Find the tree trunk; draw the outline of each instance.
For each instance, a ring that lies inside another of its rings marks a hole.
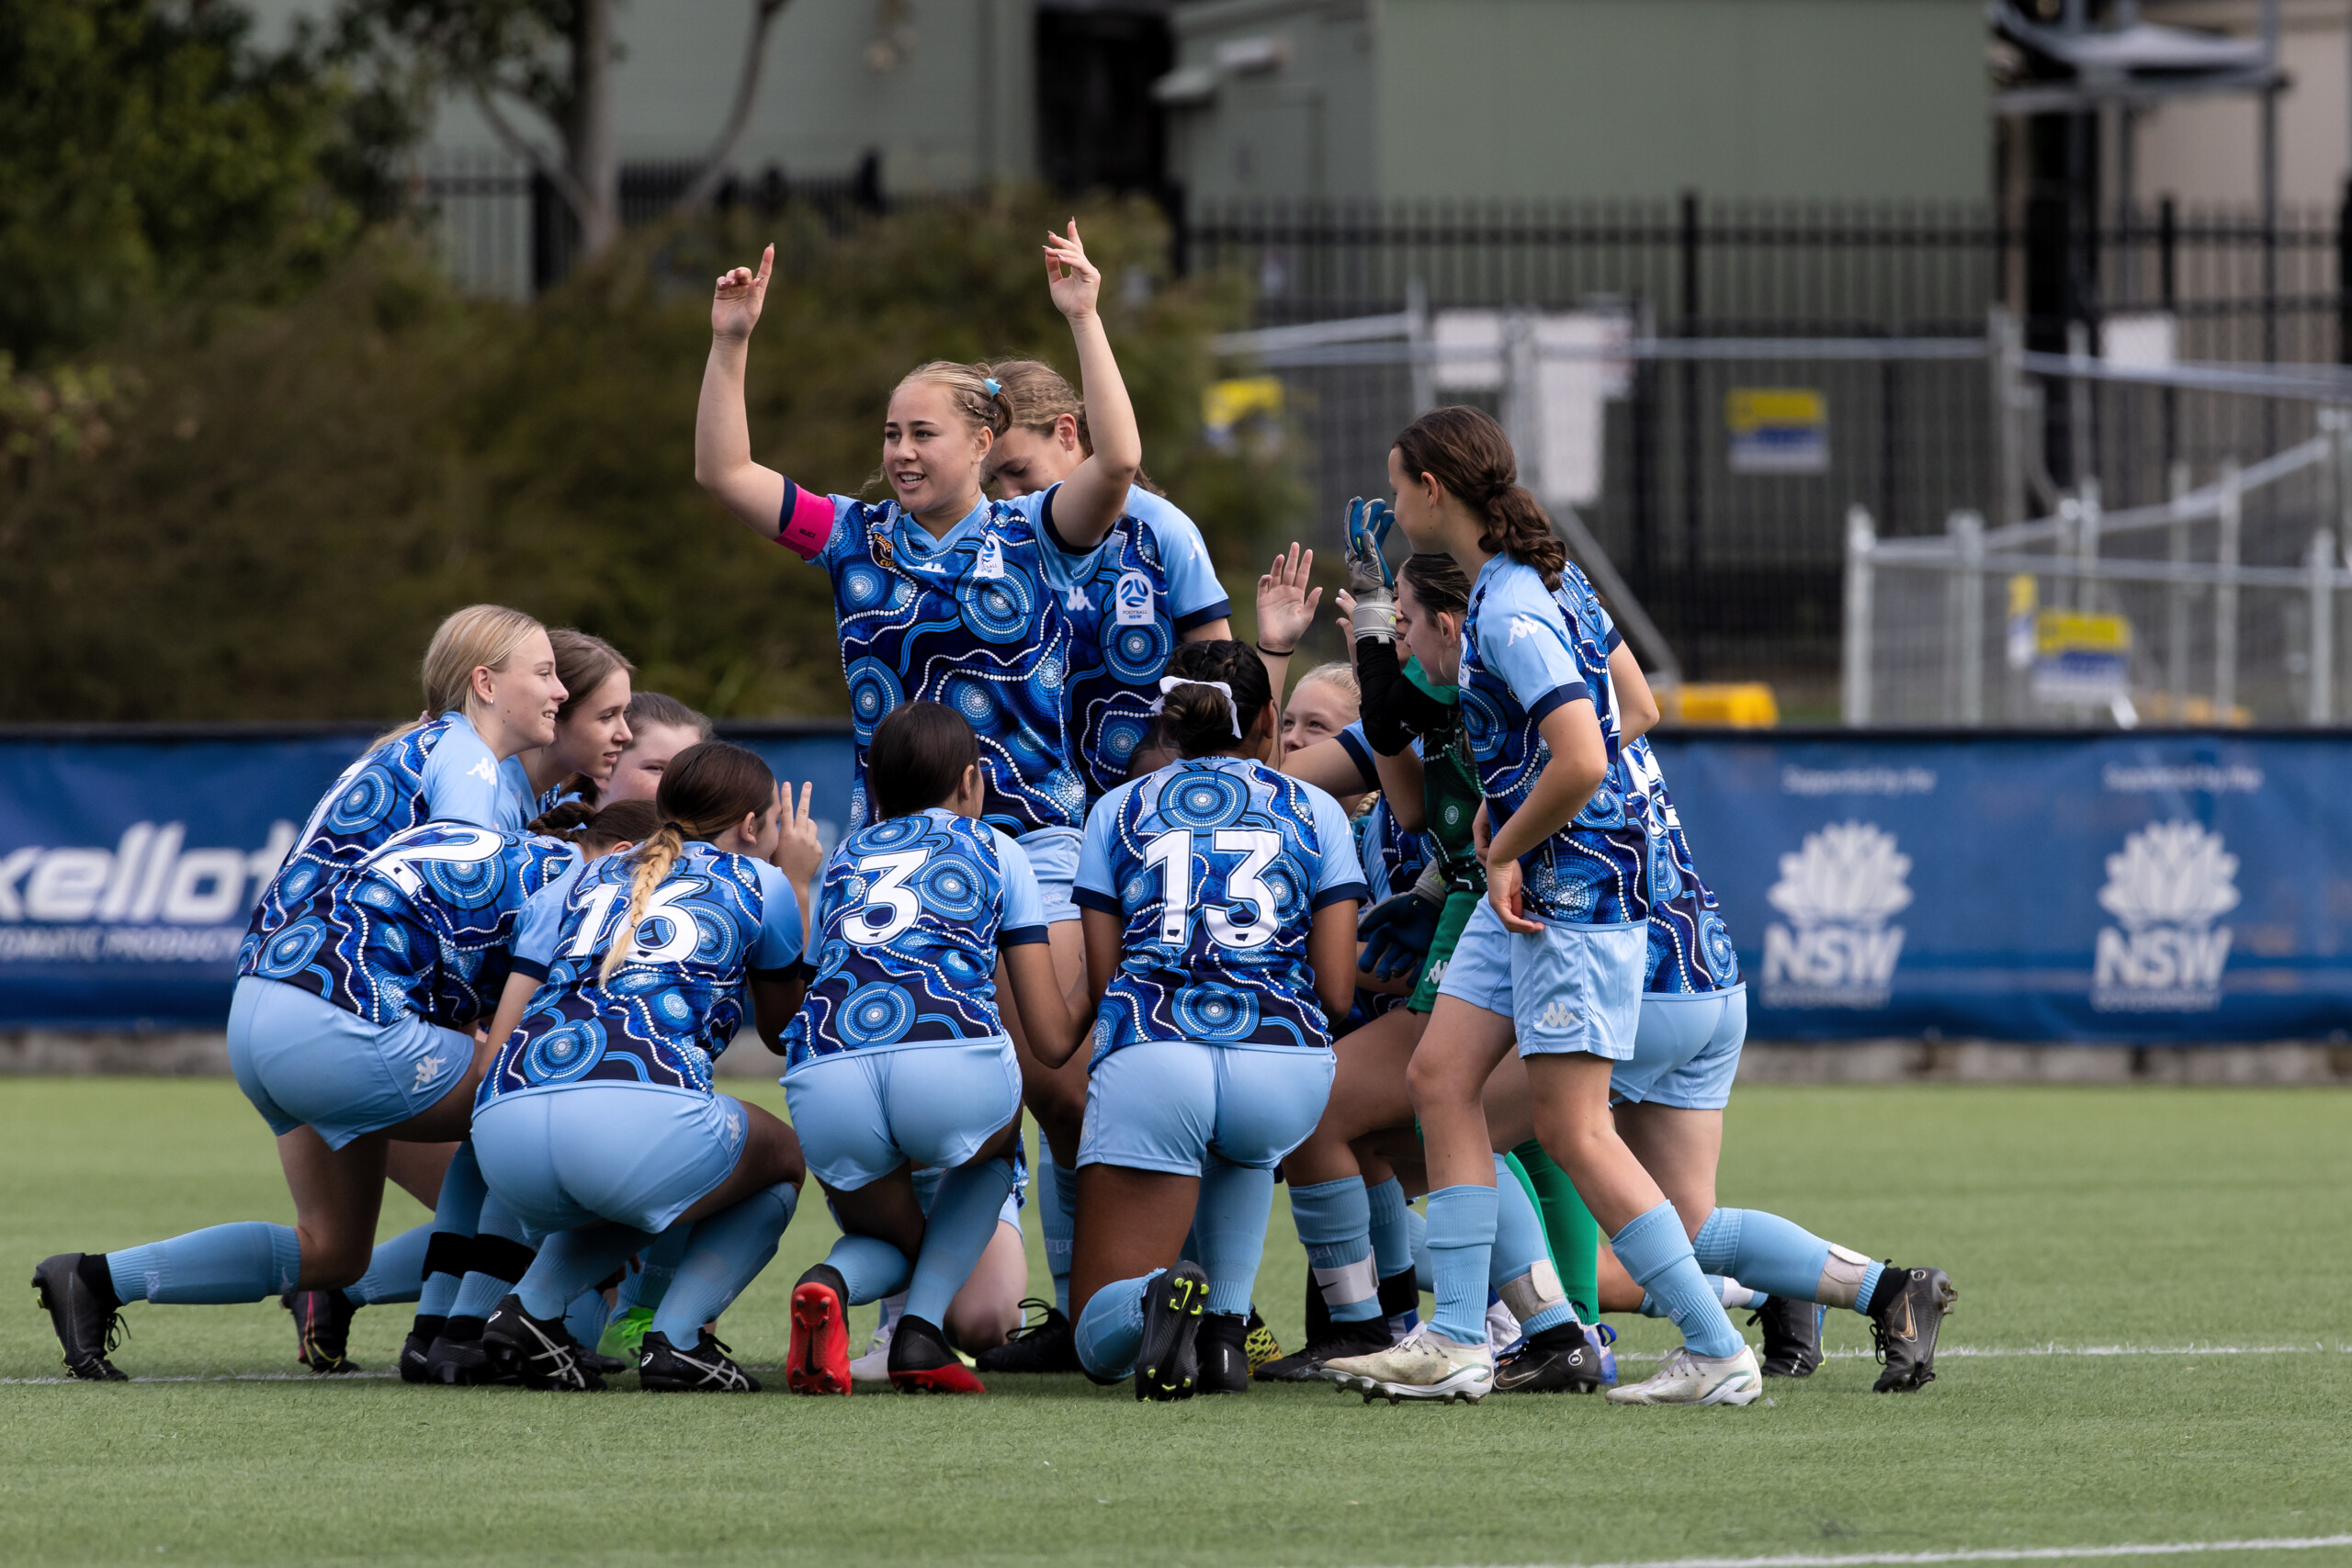
[[[591,260],[602,254],[618,238],[621,226],[618,159],[615,138],[613,107],[614,51],[611,0],[575,0],[571,54],[573,78],[573,103],[566,135],[566,151],[572,175],[585,198],[578,211],[582,254]]]

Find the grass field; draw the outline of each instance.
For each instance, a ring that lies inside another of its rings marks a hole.
[[[389,1379],[313,1379],[292,1365],[289,1319],[275,1306],[128,1309],[127,1385],[59,1384],[55,1345],[22,1281],[45,1253],[122,1246],[232,1218],[291,1218],[266,1130],[227,1080],[20,1080],[0,1083],[0,1245],[18,1306],[0,1318],[0,1562],[970,1563],[1145,1562],[1154,1564],[1604,1562],[2318,1538],[2352,1534],[2352,1103],[2335,1090],[1756,1087],[1735,1100],[1723,1190],[1727,1201],[1779,1210],[1852,1246],[1948,1268],[1962,1290],[1932,1387],[1914,1397],[1874,1396],[1862,1319],[1833,1314],[1828,1364],[1746,1411],[1624,1410],[1587,1399],[1495,1396],[1477,1407],[1370,1406],[1317,1385],[1159,1407],[1073,1379],[1007,1380],[982,1399],[585,1396],[409,1388]],[[810,1202],[721,1331],[751,1364],[782,1359],[789,1283],[834,1235],[821,1203]],[[1304,1262],[1278,1196],[1259,1300],[1285,1341],[1297,1340]],[[409,1309],[363,1312],[354,1355],[388,1369]],[[2343,1546],[2198,1561],[2352,1563]],[[1653,1353],[1674,1341],[1659,1325],[1620,1320],[1625,1353]],[[386,1235],[423,1217],[395,1192]]]

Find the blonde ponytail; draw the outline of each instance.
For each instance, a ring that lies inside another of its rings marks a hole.
[[[377,744],[403,736],[443,714],[465,709],[471,690],[472,673],[477,668],[503,669],[514,651],[533,634],[544,631],[540,622],[522,612],[493,604],[475,604],[452,613],[438,626],[421,663],[420,674],[426,705],[422,716],[379,737]]]
[[[634,953],[634,935],[654,894],[683,853],[686,838],[679,823],[666,820],[631,856],[632,873],[628,900],[610,947],[598,971],[598,984],[606,985]]]
[[[726,742],[705,741],[681,750],[666,766],[653,806],[662,818],[660,827],[632,852],[628,863],[632,868],[628,905],[597,975],[597,984],[606,986],[634,953],[636,932],[657,890],[679,863],[688,840],[709,840],[749,818],[766,812],[776,805],[776,785],[770,767],[752,751]]]

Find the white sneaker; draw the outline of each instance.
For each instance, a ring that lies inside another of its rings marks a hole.
[[[1727,1358],[1701,1358],[1683,1346],[1669,1355],[1658,1371],[1641,1382],[1611,1387],[1605,1393],[1609,1403],[1625,1404],[1747,1405],[1755,1402],[1761,1393],[1760,1371],[1752,1349],[1745,1344],[1736,1355]]]
[[[1494,1368],[1492,1353],[1485,1343],[1464,1344],[1452,1340],[1424,1324],[1398,1343],[1378,1352],[1326,1362],[1323,1371],[1339,1387],[1359,1389],[1367,1402],[1385,1394],[1393,1404],[1403,1399],[1477,1402],[1493,1389]]]
[[[1524,1337],[1519,1320],[1509,1306],[1498,1300],[1488,1304],[1486,1313],[1486,1325],[1488,1348],[1498,1359]]]
[[[894,1315],[883,1319],[876,1328],[866,1351],[848,1364],[853,1382],[889,1383],[888,1358],[896,1320]]]

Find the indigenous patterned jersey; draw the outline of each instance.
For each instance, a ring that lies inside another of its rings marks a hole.
[[[435,821],[393,836],[355,869],[322,876],[259,949],[251,974],[302,988],[375,1023],[389,1024],[411,1015],[450,1029],[468,1029],[494,1011],[511,967],[511,948],[526,900],[572,869],[579,852],[558,839]]]
[[[1364,899],[1367,892],[1345,814],[1329,795],[1247,759],[1214,757],[1179,761],[1112,791],[1095,807],[1087,824],[1073,897],[1080,906],[1118,915],[1124,924],[1121,964],[1097,1011],[1093,1062],[1139,1041],[1186,1041],[1216,1045],[1320,1048],[1332,1037],[1306,959],[1312,912],[1334,901]]]
[[[1464,621],[1459,691],[1464,727],[1497,829],[1523,804],[1552,757],[1538,727],[1552,711],[1572,701],[1591,701],[1607,747],[1609,768],[1600,787],[1571,822],[1522,858],[1525,912],[1532,918],[1563,925],[1618,925],[1646,919],[1648,911],[1645,883],[1646,836],[1642,802],[1623,768],[1607,660],[1619,640],[1615,628],[1575,565],[1565,565],[1558,592],[1547,592],[1534,569],[1499,555],[1485,564],[1474,584]]]
[[[999,948],[1047,941],[1042,897],[1026,854],[1013,840],[981,822],[936,807],[868,825],[849,834],[829,860],[816,897],[815,972],[806,1001],[786,1030],[787,1072],[819,1057],[849,1052],[1004,1037],[994,986]]]
[[[498,1096],[594,1081],[647,1084],[706,1095],[711,1091],[711,1066],[744,1021],[749,975],[782,975],[795,966],[803,946],[800,911],[788,882],[775,865],[691,840],[650,897],[635,928],[631,953],[606,985],[598,976],[629,905],[637,856],[611,854],[551,885],[529,902],[515,943],[514,970],[543,978],[514,1035],[502,1045],[476,1101],[485,1107]]]
[[[1125,513],[1091,551],[1068,551],[1048,526],[1045,562],[1073,630],[1066,706],[1072,752],[1091,799],[1126,781],[1133,750],[1150,728],[1159,682],[1182,633],[1230,615],[1230,604],[1193,522],[1166,499],[1138,487],[1130,490]]]
[[[1084,790],[1067,752],[1064,697],[1069,671],[1070,624],[1046,576],[1041,525],[1049,519],[1053,490],[1009,502],[984,502],[937,540],[893,503],[869,504],[839,494],[821,501],[786,481],[781,537],[793,548],[801,537],[795,513],[831,506],[831,531],[811,556],[831,577],[856,748],[851,828],[867,821],[866,750],[876,724],[902,703],[926,698],[952,706],[970,722],[979,739],[987,821],[1016,837],[1046,827],[1077,827],[1083,818]]]
[[[238,975],[254,975],[260,948],[333,873],[350,870],[395,834],[429,820],[455,821],[499,830],[519,830],[533,815],[527,783],[517,766],[502,766],[462,713],[454,710],[371,749],[347,768],[324,795],[254,908],[240,951]]]
[[[1736,986],[1740,978],[1738,957],[1715,897],[1699,876],[1677,812],[1645,736],[1624,747],[1625,766],[1646,804],[1648,885],[1650,906],[1645,992],[1671,994],[1712,991]]]

